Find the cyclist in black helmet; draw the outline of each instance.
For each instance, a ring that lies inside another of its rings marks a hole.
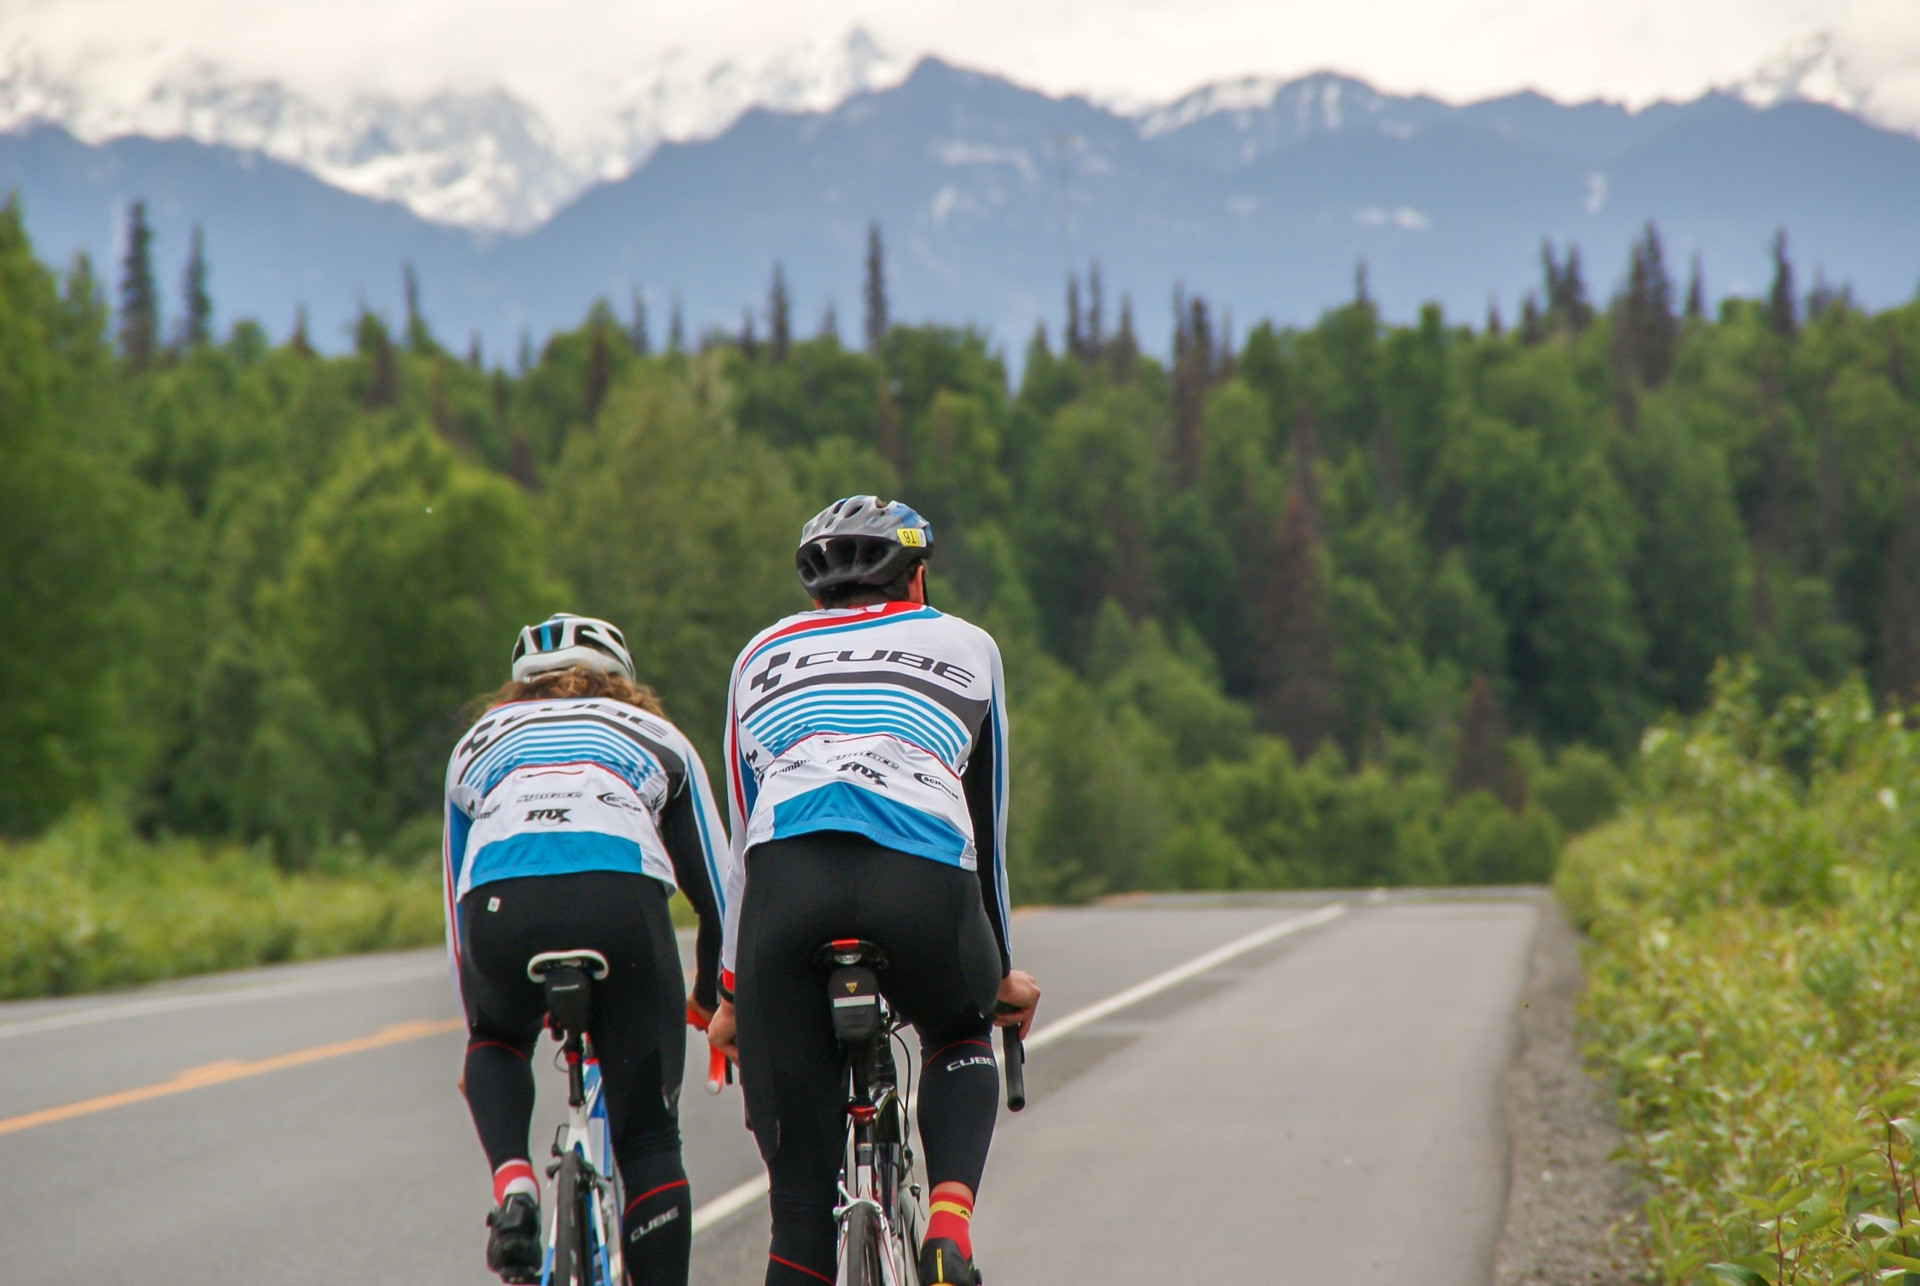
[[[925,560],[933,545],[931,526],[903,503],[856,495],[828,507],[805,526],[796,555],[797,572],[817,607],[769,626],[742,651],[731,676],[726,743],[734,861],[729,871],[720,1004],[708,1037],[738,1059],[750,1117],[770,1172],[773,1227],[767,1286],[797,1286],[835,1279],[835,1182],[844,1127],[839,1057],[813,957],[831,939],[856,937],[879,944],[890,962],[879,978],[888,1001],[918,1029],[924,1058],[918,1124],[933,1191],[921,1262],[922,1282],[973,1286],[970,1218],[997,1115],[999,1080],[989,1041],[992,1023],[1030,1025],[1040,990],[1031,976],[1011,968],[1004,857],[1008,770],[1004,680],[998,649],[988,633],[927,605]]]

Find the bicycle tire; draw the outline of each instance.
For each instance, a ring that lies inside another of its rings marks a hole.
[[[593,1251],[586,1216],[585,1198],[586,1188],[581,1171],[582,1161],[576,1152],[568,1151],[562,1158],[555,1191],[556,1230],[550,1286],[592,1286],[593,1270]]]
[[[881,1249],[879,1224],[872,1207],[864,1205],[855,1205],[846,1213],[841,1247],[842,1261],[838,1280],[841,1286],[883,1286],[884,1281],[880,1264]]]

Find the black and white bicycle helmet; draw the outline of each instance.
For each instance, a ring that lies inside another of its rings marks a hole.
[[[559,612],[540,624],[524,627],[513,650],[511,675],[518,682],[539,674],[581,665],[635,681],[635,672],[629,650],[621,632],[607,621]]]
[[[824,590],[850,585],[879,586],[887,584],[929,554],[933,543],[931,528],[924,518],[902,502],[881,500],[870,494],[841,499],[824,509],[804,526],[795,558],[799,578],[808,595],[818,598]]]

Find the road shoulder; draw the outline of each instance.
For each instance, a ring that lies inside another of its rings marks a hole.
[[[1622,1141],[1608,1088],[1584,1068],[1576,1011],[1583,985],[1578,936],[1551,895],[1541,893],[1539,925],[1529,955],[1527,982],[1516,1014],[1518,1045],[1501,1087],[1510,1150],[1507,1204],[1495,1257],[1494,1286],[1568,1286],[1642,1281],[1615,1231],[1639,1215],[1630,1173],[1611,1156]]]

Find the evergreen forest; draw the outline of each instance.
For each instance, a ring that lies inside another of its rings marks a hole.
[[[1128,890],[1513,882],[1548,878],[1565,840],[1615,811],[1644,728],[1664,714],[1701,710],[1720,658],[1750,657],[1752,698],[1767,707],[1859,674],[1883,703],[1920,700],[1920,301],[1872,315],[1826,284],[1798,285],[1783,236],[1768,297],[1707,302],[1698,262],[1683,285],[1651,226],[1607,282],[1571,248],[1542,247],[1542,285],[1513,318],[1381,317],[1364,282],[1309,329],[1234,325],[1209,299],[1112,299],[1093,264],[1068,282],[1062,315],[1013,357],[966,324],[902,323],[889,316],[882,232],[870,236],[859,334],[795,316],[780,270],[737,329],[689,336],[678,311],[653,319],[626,284],[571,329],[496,355],[433,331],[429,284],[408,280],[404,317],[363,311],[342,355],[322,356],[299,321],[284,338],[217,311],[218,248],[195,242],[181,276],[155,263],[143,210],[132,208],[122,264],[42,264],[11,204],[0,217],[0,825],[19,844],[75,816],[112,818],[141,844],[233,843],[294,874],[352,853],[411,868],[436,853],[444,760],[476,697],[500,685],[516,630],[558,608],[608,616],[628,633],[640,669],[716,770],[726,671],[750,633],[804,604],[791,567],[801,522],[833,497],[864,491],[905,498],[934,524],[934,604],[984,624],[1001,641],[1013,695],[1015,895],[1068,902]]]

